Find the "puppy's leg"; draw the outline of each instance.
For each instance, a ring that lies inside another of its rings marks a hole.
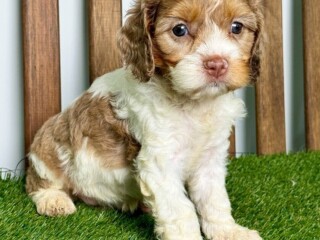
[[[156,222],[156,233],[161,239],[170,240],[184,240],[188,239],[197,240],[202,239],[197,215],[193,204],[186,195],[184,185],[179,173],[164,155],[152,156],[148,155],[155,152],[149,149],[149,151],[143,148],[140,152],[136,161],[136,166],[138,170],[138,179],[146,205],[150,207]]]
[[[27,171],[26,185],[26,189],[31,198],[36,205],[37,211],[39,214],[44,215],[51,216],[66,215],[74,213],[76,210],[75,206],[71,198],[67,192],[63,190],[64,183],[62,179],[58,179],[52,171],[39,159],[33,154],[29,155],[30,164]]]
[[[196,206],[200,219],[202,230],[208,239],[213,240],[260,240],[261,238],[257,232],[238,225],[233,218],[231,214],[231,206],[225,186],[226,168],[225,160],[227,156],[226,152],[208,152],[204,156],[203,160],[198,165],[195,172],[192,175],[188,182],[188,188],[190,197]]]

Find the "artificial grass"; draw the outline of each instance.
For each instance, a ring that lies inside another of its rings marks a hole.
[[[248,156],[233,160],[229,164],[229,175],[227,179],[227,187],[233,208],[233,214],[237,222],[245,226],[258,230],[264,239],[269,240],[283,239],[288,240],[320,240],[320,153],[312,153],[301,153],[289,155],[277,155],[260,157]],[[154,223],[151,217],[145,214],[125,214],[115,210],[89,207],[82,203],[77,203],[77,211],[73,216],[52,218],[37,215],[35,207],[24,191],[24,179],[1,179],[0,184],[0,239],[87,239],[134,240],[155,239],[153,232]]]

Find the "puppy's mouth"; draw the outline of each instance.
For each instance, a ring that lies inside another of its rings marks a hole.
[[[204,77],[205,75],[206,86],[204,87],[209,88],[219,88],[228,86],[229,81],[227,73],[222,76],[217,76],[219,77],[214,76],[211,74],[209,74],[205,69],[203,72]]]
[[[210,87],[218,87],[227,85],[227,78],[226,76],[220,77],[219,78],[213,77],[209,75],[206,76],[207,82],[207,86]]]

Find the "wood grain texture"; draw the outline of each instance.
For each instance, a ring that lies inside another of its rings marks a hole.
[[[285,134],[284,92],[283,66],[282,27],[282,6],[281,1],[269,1],[265,0],[265,24],[262,48],[261,74],[256,86],[256,102],[257,124],[257,150],[258,154],[272,154],[286,151]]]
[[[89,50],[90,80],[91,82],[96,78],[100,76],[121,66],[120,56],[117,49],[117,43],[116,34],[122,23],[121,4],[121,0],[88,0],[89,8]]]
[[[232,132],[229,139],[230,143],[229,151],[229,155],[230,157],[234,157],[236,156],[236,152],[235,137],[235,129],[233,126],[232,131]]]
[[[58,0],[22,0],[23,28],[23,47],[24,53],[23,57],[24,65],[24,72],[25,122],[25,150],[28,152],[29,147],[36,132],[47,119],[60,111],[60,67],[59,44],[58,4]]]
[[[318,30],[320,27],[320,7],[319,0],[303,0],[303,11],[304,25],[303,23],[304,31],[304,56],[305,82],[306,126],[306,136],[307,148],[310,150],[320,150],[320,69],[319,65],[320,59],[320,33]]]

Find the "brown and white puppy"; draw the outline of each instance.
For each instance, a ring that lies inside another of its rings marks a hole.
[[[142,203],[149,207],[156,221],[156,234],[163,239],[202,239],[200,227],[207,239],[260,239],[258,232],[237,225],[231,215],[231,207],[225,187],[226,163],[230,132],[236,118],[245,115],[244,103],[234,96],[232,91],[246,85],[258,74],[259,60],[256,53],[262,25],[262,4],[260,0],[137,0],[119,34],[119,45],[126,67],[122,68],[98,78],[89,89],[66,110],[48,120],[36,135],[29,155],[30,166],[27,172],[27,191],[36,205],[38,213],[51,216],[71,214],[76,211],[73,199],[79,198],[90,204],[108,206],[133,211]]]

